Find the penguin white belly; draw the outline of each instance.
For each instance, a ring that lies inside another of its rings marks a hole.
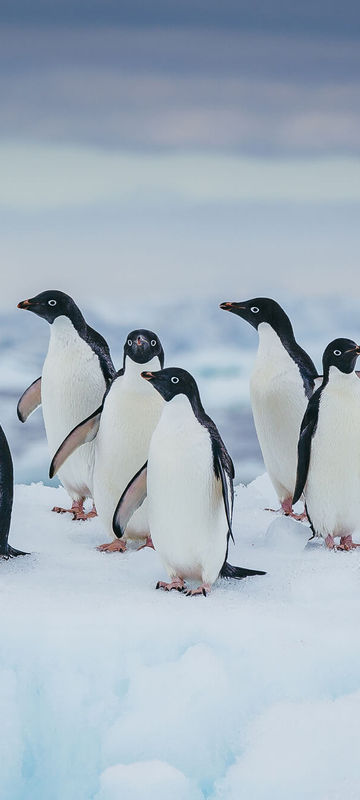
[[[281,502],[293,496],[296,480],[297,458],[297,447],[301,423],[307,406],[307,399],[299,369],[282,344],[280,339],[269,325],[262,323],[259,327],[259,348],[250,382],[250,394],[255,427],[267,471]]]
[[[73,428],[93,412],[101,403],[106,386],[98,358],[91,348],[79,335],[67,317],[59,317],[52,323],[50,342],[42,373],[41,393],[43,414],[50,455],[52,457],[64,439]],[[93,442],[84,445],[69,457],[57,474],[73,500],[92,495],[92,477],[95,449]]]
[[[360,383],[354,374],[327,385],[321,395],[317,428],[312,440],[310,462],[305,491],[306,504],[316,533],[326,538],[328,534],[335,536],[347,535],[360,528]]]
[[[159,368],[159,360],[155,359],[143,366],[137,365],[136,375],[132,367],[133,362],[127,364],[125,375],[116,379],[105,401],[96,442],[94,477],[94,499],[98,514],[110,535],[113,535],[112,522],[116,506],[123,492],[130,481],[147,460],[151,437],[160,417],[164,402],[160,395],[139,375],[142,370]],[[146,538],[149,531],[147,500],[134,514],[127,527],[125,538]]]
[[[188,578],[211,584],[216,580],[225,559],[228,529],[222,493],[221,481],[215,478],[213,470],[213,457],[210,437],[206,429],[195,418],[187,398],[180,394],[166,406],[151,442],[149,454],[147,480],[150,530],[154,545],[159,554],[170,577]]]

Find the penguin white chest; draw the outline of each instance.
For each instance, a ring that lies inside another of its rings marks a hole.
[[[48,351],[43,368],[41,390],[43,414],[50,454],[52,457],[69,432],[100,405],[106,386],[98,358],[91,348],[79,335],[69,319],[65,315],[57,318],[51,326],[51,333]],[[59,471],[59,477],[71,495],[91,494],[92,474],[94,455],[94,444],[86,444],[72,455]]]
[[[128,359],[125,374],[115,380],[106,398],[96,439],[96,450],[94,474],[94,498],[99,515],[110,533],[112,533],[112,519],[117,504],[126,486],[147,459],[151,436],[159,420],[164,402],[161,397],[148,382],[141,378],[141,371],[159,369],[160,365],[158,357],[141,366]],[[127,536],[145,535],[148,530],[147,505],[146,500],[143,505],[133,516],[127,528]]]
[[[307,400],[302,379],[298,368],[272,327],[266,323],[261,323],[258,328],[259,338],[259,347],[250,383],[250,391],[252,408],[256,430],[266,467],[280,501],[292,496],[295,488],[297,460],[297,446],[301,422],[307,406]]]
[[[305,490],[306,504],[316,532],[326,538],[327,534],[336,535],[344,535],[360,528],[360,381],[355,374],[345,375],[332,366],[330,373],[329,382],[322,392],[319,409],[317,428],[312,440],[309,470]]]
[[[150,444],[147,479],[150,529],[154,545],[171,577],[191,578],[211,583],[216,580],[225,558],[228,529],[222,493],[221,481],[216,479],[213,470],[213,456],[210,436],[206,428],[197,421],[187,397],[179,395],[166,405]]]

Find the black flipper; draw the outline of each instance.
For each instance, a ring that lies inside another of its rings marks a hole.
[[[113,518],[113,531],[117,538],[121,538],[124,534],[127,525],[132,516],[135,512],[142,504],[147,494],[147,462],[146,462],[131,480],[122,495],[117,505]]]
[[[303,492],[307,478],[310,460],[312,439],[316,431],[322,387],[315,391],[310,399],[301,426],[298,447],[297,477],[293,500],[293,505],[299,500]]]
[[[217,456],[217,466],[219,473],[222,485],[222,491],[224,502],[225,509],[228,525],[228,538],[231,537],[234,543],[234,537],[232,531],[232,518],[233,496],[232,479],[225,470],[221,458]]]
[[[20,421],[24,423],[33,411],[41,405],[41,376],[33,382],[25,391],[18,402],[17,409],[17,415]]]
[[[49,472],[49,478],[53,478],[69,456],[80,446],[85,443],[91,442],[96,436],[99,428],[101,415],[103,408],[103,403],[97,410],[73,429],[64,440],[53,457],[50,467]]]
[[[26,555],[26,553],[17,550],[8,544],[8,539],[10,527],[13,499],[13,465],[10,451],[6,437],[0,425],[0,557],[7,558],[19,555]]]
[[[255,570],[234,566],[225,561],[223,566],[220,572],[220,577],[226,578],[241,579],[249,576],[260,575],[265,575],[267,572]]]

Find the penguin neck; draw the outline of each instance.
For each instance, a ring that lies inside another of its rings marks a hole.
[[[156,391],[151,387],[150,387],[148,382],[141,377],[141,373],[145,371],[154,371],[159,370],[160,366],[159,358],[156,356],[149,361],[142,364],[135,362],[127,355],[124,360],[124,372],[122,378],[122,386],[129,390],[134,390],[138,392],[148,392],[150,388],[152,392]]]
[[[51,340],[70,340],[80,336],[84,338],[82,335],[86,328],[86,323],[80,312],[79,313],[81,320],[77,319],[76,323],[69,317],[65,315],[59,315],[53,322],[50,327],[50,336]]]
[[[202,417],[205,413],[199,397],[194,401],[193,398],[189,398],[186,394],[177,394],[170,401],[166,402],[163,412],[164,424],[169,423],[181,428],[184,425],[192,424],[195,422],[194,418],[203,425]]]
[[[258,327],[259,341],[259,351],[261,351],[268,356],[272,353],[271,352],[282,347],[288,352],[289,356],[293,358],[293,352],[298,346],[295,339],[290,321],[288,319],[288,325],[284,324],[274,327],[269,323],[265,322],[261,322]]]
[[[330,387],[342,389],[342,388],[351,387],[352,384],[359,385],[358,383],[359,379],[354,370],[349,373],[345,373],[338,369],[336,366],[332,365],[324,371],[323,381],[322,388],[325,388],[328,383]]]

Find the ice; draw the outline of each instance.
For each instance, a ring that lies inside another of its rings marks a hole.
[[[358,761],[356,752],[360,731],[359,552],[328,552],[320,541],[307,543],[309,527],[264,510],[276,502],[269,479],[263,475],[251,484],[236,488],[234,527],[236,546],[230,546],[229,562],[268,571],[266,576],[237,581],[218,581],[209,597],[188,598],[181,594],[155,591],[156,581],[166,577],[156,552],[149,549],[112,554],[100,553],[94,547],[107,539],[98,519],[74,523],[69,515],[53,515],[50,507],[70,502],[64,490],[39,485],[17,486],[10,540],[12,546],[32,551],[29,557],[0,562],[0,721],[0,798],[6,800],[154,800],[170,797],[183,800],[256,800],[303,800],[352,800],[358,797]]]
[[[145,792],[147,797],[155,797],[160,800],[202,800],[203,794],[178,770],[166,763],[166,762],[157,761],[136,762],[130,765],[119,764],[104,771],[100,779],[101,789],[95,800],[144,800]]]

